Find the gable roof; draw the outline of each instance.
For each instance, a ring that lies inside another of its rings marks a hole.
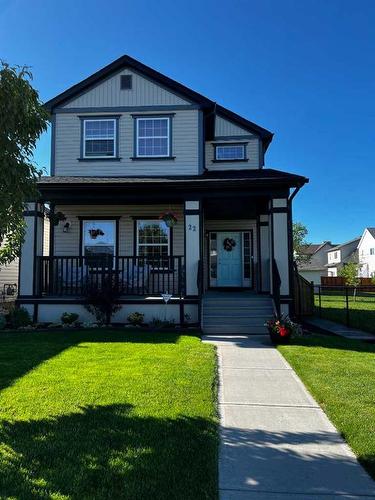
[[[375,227],[368,227],[366,228],[373,238],[375,238]]]
[[[324,242],[317,244],[312,244],[302,245],[301,247],[301,251],[303,254],[304,255],[313,255],[323,248],[326,244],[332,245],[330,241],[324,241]]]
[[[210,140],[213,136],[213,118],[216,113],[245,129],[246,130],[259,136],[263,143],[265,152],[273,137],[273,133],[262,127],[246,119],[224,107],[217,104],[213,101],[184,85],[168,77],[131,57],[127,55],[124,55],[80,82],[71,87],[45,103],[45,107],[51,112],[58,106],[65,104],[66,102],[83,93],[93,86],[117,72],[125,68],[129,68],[147,77],[193,103],[199,105],[206,115],[207,127],[206,133]]]
[[[361,238],[359,237],[358,237],[344,243],[337,245],[334,247],[328,250],[327,252],[335,251],[344,247],[351,244],[356,243],[358,244]]]

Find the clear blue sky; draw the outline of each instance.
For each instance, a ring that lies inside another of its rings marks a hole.
[[[134,57],[274,132],[275,136],[266,157],[266,166],[302,174],[310,178],[310,183],[297,195],[293,217],[308,225],[310,241],[330,240],[337,242],[359,235],[365,226],[375,226],[374,196],[375,178],[375,0],[253,0],[243,1],[205,0],[111,1],[0,0],[0,57],[12,64],[31,65],[34,75],[34,84],[44,101],[49,99],[125,53]],[[40,166],[49,167],[50,139],[47,133],[38,144],[36,160]]]

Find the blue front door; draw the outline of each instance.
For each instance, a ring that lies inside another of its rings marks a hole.
[[[242,237],[240,232],[218,232],[217,240],[218,246],[217,250],[218,254],[217,279],[217,286],[228,287],[238,287],[242,286]]]

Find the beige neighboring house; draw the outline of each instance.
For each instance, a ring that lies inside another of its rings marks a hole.
[[[327,261],[327,252],[332,248],[336,246],[329,241],[322,242],[324,243],[304,245],[301,249],[302,254],[310,258],[309,262],[299,264],[298,267],[299,274],[303,276],[307,280],[318,286],[321,282],[321,276],[328,276],[328,273],[326,265]]]
[[[13,300],[17,298],[19,283],[19,258],[17,258],[9,264],[5,265],[0,268],[0,302]],[[49,220],[47,217],[48,209],[46,206],[44,211],[43,234],[43,255],[48,255],[49,249]]]
[[[17,258],[9,264],[0,267],[0,300],[1,302],[15,299],[17,295],[18,289],[19,263],[19,259]]]
[[[273,136],[271,132],[176,81],[128,56],[123,56],[49,101],[45,104],[52,118],[51,175],[40,179],[38,186],[40,199],[31,203],[25,217],[28,230],[21,257],[19,304],[27,308],[37,322],[58,321],[64,311],[77,312],[83,322],[94,320],[84,307],[86,290],[111,277],[120,295],[117,300],[121,308],[112,319],[122,324],[133,311],[143,313],[146,322],[167,317],[177,324],[190,323],[198,324],[207,332],[254,333],[265,330],[264,323],[276,311],[288,314],[293,307],[292,200],[308,179],[303,176],[265,167],[265,156]],[[49,256],[42,256],[40,238],[43,218],[38,216],[46,203],[61,219],[56,226],[51,225]],[[163,297],[168,292],[169,301],[166,309]]]

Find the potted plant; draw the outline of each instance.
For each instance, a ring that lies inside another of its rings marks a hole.
[[[280,316],[267,321],[265,325],[268,329],[270,336],[271,342],[274,344],[284,344],[289,343],[293,335],[299,334],[301,329],[300,325],[292,322],[289,317],[285,316]]]

